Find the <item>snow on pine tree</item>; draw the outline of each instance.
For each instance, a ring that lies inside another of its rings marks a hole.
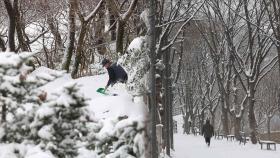
[[[90,144],[87,146],[89,150],[95,150],[98,155],[98,157],[103,158],[145,158],[145,145],[144,141],[145,136],[145,123],[139,120],[139,118],[130,118],[126,116],[121,116],[117,118],[112,118],[98,121],[103,125],[98,131],[92,132],[89,136],[89,140]]]
[[[6,52],[4,53],[0,53],[0,102],[2,109],[2,120],[1,127],[2,132],[0,137],[2,141],[9,142],[15,142],[20,143],[29,136],[30,130],[28,126],[31,121],[32,121],[33,117],[32,113],[37,106],[44,100],[46,93],[42,92],[38,88],[52,80],[56,78],[56,76],[50,74],[42,76],[35,76],[27,75],[34,69],[26,64],[30,62],[30,58],[36,53],[23,52],[25,53],[16,54],[12,52]]]
[[[85,143],[87,144],[87,135],[91,132],[87,125],[94,121],[94,115],[88,111],[86,107],[88,105],[87,100],[82,93],[79,92],[80,86],[75,83],[70,83],[63,87],[63,89],[57,93],[54,94],[46,103],[42,104],[36,113],[35,118],[31,125],[32,129],[31,133],[32,133],[35,144],[39,144],[44,150],[48,150],[58,157],[62,158],[65,157],[74,157],[78,155],[78,148]]]
[[[142,36],[136,38],[132,41],[127,49],[127,53],[120,58],[118,62],[118,64],[122,64],[128,70],[128,74],[130,74],[127,83],[129,90],[134,92],[135,94],[142,93],[147,90],[146,89],[145,80],[145,76],[147,73],[149,69],[149,57],[148,52],[146,47],[145,38],[146,37]]]

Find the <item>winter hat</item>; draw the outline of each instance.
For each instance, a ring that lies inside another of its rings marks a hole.
[[[103,67],[108,63],[110,63],[110,60],[109,60],[105,58],[104,58],[101,63],[101,64]]]

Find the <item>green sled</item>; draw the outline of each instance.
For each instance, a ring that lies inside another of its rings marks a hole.
[[[98,88],[96,91],[99,93],[106,95],[109,95],[105,92],[105,88]]]
[[[104,95],[111,96],[119,96],[116,94],[106,93],[105,88],[99,88],[95,91]]]

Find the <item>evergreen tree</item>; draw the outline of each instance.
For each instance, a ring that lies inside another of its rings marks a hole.
[[[33,118],[32,112],[39,106],[46,96],[46,94],[38,88],[56,78],[55,76],[51,74],[42,76],[30,75],[28,74],[34,69],[26,64],[26,63],[30,62],[29,58],[35,54],[33,53],[25,53],[17,54],[10,52],[0,53],[0,100],[2,108],[2,122],[1,127],[4,131],[4,134],[0,136],[2,141],[10,142],[14,142],[21,143],[24,139],[28,138],[30,130],[29,125]]]
[[[82,143],[86,143],[88,135],[90,131],[87,124],[91,123],[94,119],[90,112],[86,108],[87,104],[87,100],[79,91],[79,87],[76,83],[72,83],[63,87],[63,89],[58,93],[54,94],[54,96],[40,107],[36,113],[35,120],[31,123],[33,139],[36,143],[39,143],[42,148],[46,150],[50,150],[53,154],[61,158],[64,157],[73,157],[77,156],[79,147]]]

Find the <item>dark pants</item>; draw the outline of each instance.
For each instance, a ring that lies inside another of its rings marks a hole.
[[[118,81],[122,83],[126,83],[128,79],[128,76],[126,74],[123,78],[118,80]]]
[[[122,77],[124,78],[120,78],[115,81],[113,81],[110,85],[112,86],[118,82],[122,83],[126,83],[128,79],[128,76],[126,75],[124,76]]]
[[[209,147],[210,145],[211,137],[205,137],[205,141],[207,145],[208,144]]]
[[[124,77],[123,83],[126,83],[128,79],[127,73]]]

